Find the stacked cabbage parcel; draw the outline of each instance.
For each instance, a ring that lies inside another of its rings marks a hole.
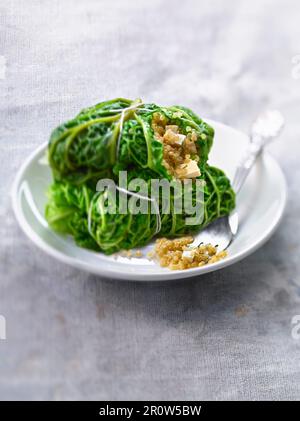
[[[156,236],[175,237],[198,231],[214,220],[229,213],[235,207],[235,196],[228,179],[221,170],[207,164],[209,152],[212,146],[214,133],[213,129],[190,110],[181,106],[161,107],[154,104],[145,104],[138,100],[133,101],[120,98],[104,102],[83,110],[74,118],[56,128],[51,135],[48,148],[48,157],[54,180],[48,191],[48,201],[45,212],[48,223],[55,231],[72,235],[78,245],[108,254],[143,246]],[[104,208],[110,192],[106,190],[101,192],[96,191],[97,182],[102,179],[111,179],[118,183],[118,173],[127,170],[129,179],[138,178],[145,180],[150,189],[150,183],[152,179],[180,180],[183,184],[186,179],[192,179],[192,190],[196,179],[204,180],[204,216],[197,225],[186,225],[186,214],[178,214],[172,210],[176,192],[171,190],[171,211],[167,213],[162,212],[162,201],[157,201],[158,213],[146,213],[120,212],[119,195],[108,198],[115,201],[115,214],[108,213]]]

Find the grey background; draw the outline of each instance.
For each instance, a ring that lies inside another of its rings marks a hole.
[[[291,337],[291,318],[300,313],[299,242],[299,146],[300,126],[299,113],[300,83],[291,59],[300,53],[300,6],[297,0],[150,1],[42,0],[8,0],[0,5],[0,191],[1,195],[0,214],[0,311],[7,319],[7,341],[0,341],[0,399],[298,399],[300,395],[300,341]],[[166,104],[181,103],[196,109],[203,115],[219,120],[246,131],[253,117],[265,107],[277,107],[284,113],[287,123],[285,135],[269,149],[285,171],[289,188],[289,202],[283,222],[277,232],[264,247],[242,262],[219,272],[180,282],[147,285],[103,280],[63,265],[38,250],[21,232],[12,213],[9,192],[14,176],[24,158],[47,138],[52,128],[81,108],[103,99],[118,96],[137,97]]]

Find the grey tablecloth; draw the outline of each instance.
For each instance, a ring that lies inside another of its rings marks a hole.
[[[300,6],[297,0],[149,1],[8,0],[0,4],[0,189],[1,193],[0,216],[0,314],[5,316],[7,324],[7,340],[0,340],[0,399],[296,399],[300,397],[300,341],[291,336],[291,318],[300,313],[299,243],[299,146],[300,128],[299,115],[300,81],[297,68],[297,56],[300,52],[299,32]],[[103,99],[117,96],[138,97],[167,104],[180,102],[201,111],[204,115],[246,130],[256,113],[266,107],[278,107],[285,115],[287,122],[285,136],[269,149],[279,160],[287,176],[289,191],[289,203],[283,222],[275,235],[264,247],[245,260],[220,272],[182,282],[144,285],[136,283],[110,281],[75,270],[52,259],[36,248],[21,232],[12,213],[9,192],[13,178],[24,158],[47,138],[52,128],[81,108]]]

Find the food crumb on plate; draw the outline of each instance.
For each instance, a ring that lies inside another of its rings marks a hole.
[[[125,257],[130,259],[133,258],[139,258],[143,257],[143,255],[142,251],[138,249],[139,250],[122,250],[119,252],[113,254],[114,258],[116,259],[119,257]]]

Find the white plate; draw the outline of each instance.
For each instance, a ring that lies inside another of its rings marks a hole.
[[[181,271],[174,271],[164,268],[146,258],[136,258],[114,257],[86,250],[76,246],[72,239],[58,235],[49,228],[43,216],[46,199],[45,192],[51,181],[51,175],[50,168],[42,162],[47,144],[42,144],[26,161],[17,174],[13,187],[12,194],[13,206],[16,217],[22,229],[33,242],[47,253],[61,261],[73,266],[105,277],[141,281],[150,281],[184,278],[199,275],[226,267],[242,259],[254,251],[268,239],[279,224],[286,202],[286,185],[282,171],[274,159],[266,153],[259,159],[248,178],[237,199],[237,208],[240,219],[239,233],[228,250],[228,257],[216,263],[202,267]],[[247,136],[237,130],[216,122],[208,121],[215,129],[215,139],[209,162],[223,169],[232,180],[236,165],[244,152],[248,141]],[[153,243],[141,249],[144,255],[153,248]]]

